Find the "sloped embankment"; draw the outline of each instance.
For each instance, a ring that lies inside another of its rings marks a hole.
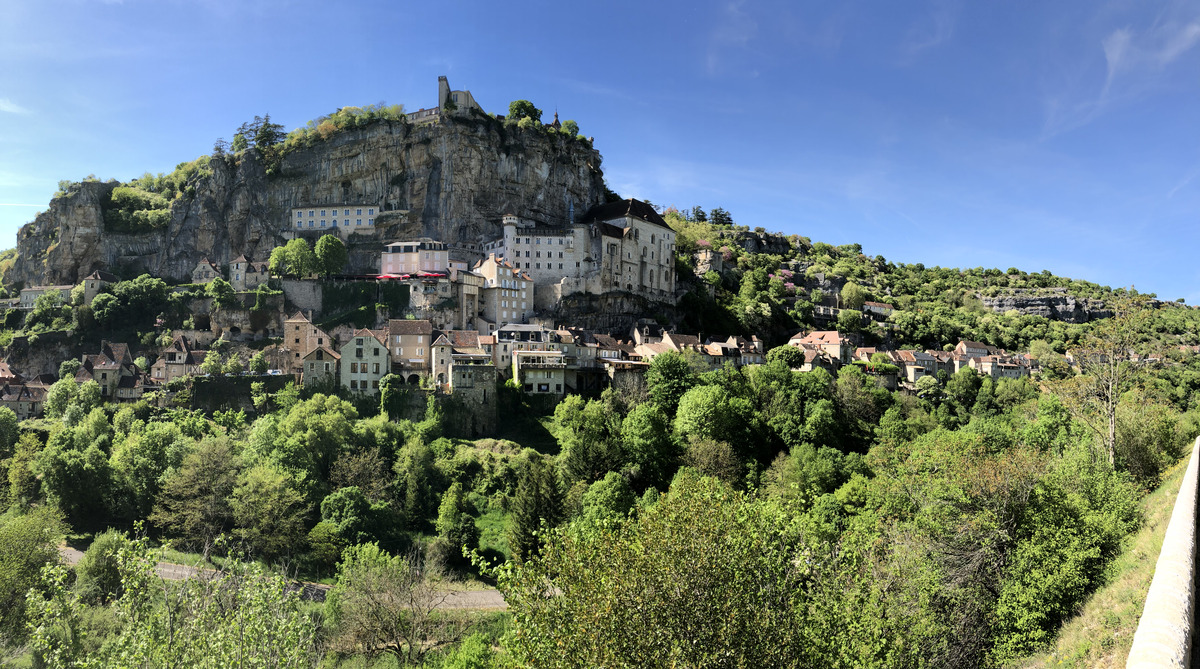
[[[1186,456],[1170,469],[1159,488],[1142,500],[1141,505],[1144,521],[1140,530],[1127,539],[1121,555],[1110,565],[1108,582],[1094,593],[1084,604],[1079,614],[1063,626],[1053,647],[1010,665],[1023,668],[1043,667],[1116,668],[1124,667],[1143,608],[1165,534],[1188,463]]]

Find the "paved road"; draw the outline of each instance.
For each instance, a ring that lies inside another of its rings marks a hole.
[[[480,590],[451,590],[437,608],[450,609],[499,610],[508,608],[499,590],[491,589]],[[191,566],[164,562],[157,562],[156,573],[165,580],[181,580],[192,577],[206,570]],[[331,586],[317,583],[297,582],[296,586],[301,589],[301,597],[307,600],[323,602]],[[61,547],[60,552],[66,564],[73,565],[79,562],[83,555],[81,551],[68,547]]]

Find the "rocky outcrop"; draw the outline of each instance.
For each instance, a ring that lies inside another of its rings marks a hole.
[[[604,186],[599,154],[589,143],[557,134],[505,126],[487,116],[477,115],[413,125],[400,121],[377,121],[363,128],[344,130],[313,146],[288,152],[272,176],[256,150],[210,161],[211,175],[197,178],[172,205],[169,225],[146,235],[105,231],[102,211],[116,183],[84,182],[52,200],[49,209],[18,232],[18,257],[6,278],[8,283],[41,284],[74,283],[98,268],[128,274],[144,271],[163,277],[186,279],[203,256],[221,265],[243,254],[255,260],[266,259],[271,249],[283,241],[292,207],[373,203],[382,213],[377,218],[377,236],[350,235],[351,270],[371,271],[381,242],[412,235],[431,236],[451,243],[474,244],[501,234],[500,217],[509,212],[526,219],[556,223],[566,220],[572,207],[577,216],[603,200]]]
[[[1106,309],[1103,301],[1087,298],[1078,299],[1066,293],[1044,295],[1012,294],[993,297],[979,296],[984,305],[999,313],[1015,310],[1022,314],[1043,316],[1049,319],[1058,320],[1070,323],[1084,323],[1095,319],[1112,317],[1112,312]]]
[[[661,303],[652,303],[643,297],[628,292],[610,292],[599,295],[583,293],[577,293],[563,297],[552,310],[532,319],[548,327],[556,327],[563,324],[592,331],[612,334],[623,337],[627,335],[639,319],[663,316],[672,322],[676,315],[674,309]]]

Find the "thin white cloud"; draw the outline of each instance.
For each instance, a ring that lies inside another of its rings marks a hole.
[[[0,98],[0,112],[4,112],[16,114],[27,114],[31,113],[31,111],[17,104],[6,98]]]
[[[746,0],[736,0],[725,4],[714,29],[710,36],[706,62],[709,75],[716,75],[725,70],[729,52],[747,48],[758,31],[758,24],[743,8]]]
[[[1048,101],[1043,137],[1048,137],[1079,128],[1093,121],[1114,101],[1134,99],[1153,87],[1156,76],[1200,43],[1200,17],[1185,21],[1166,21],[1141,30],[1124,27],[1112,30],[1099,41],[1105,60],[1106,69],[1104,82],[1097,94],[1087,96],[1060,95]]]
[[[921,52],[945,43],[954,36],[956,22],[957,8],[952,2],[938,2],[929,15],[911,27],[901,45],[901,50],[906,58],[910,59]]]

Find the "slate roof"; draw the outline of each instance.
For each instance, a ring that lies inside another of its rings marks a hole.
[[[432,334],[433,330],[432,323],[428,320],[390,319],[388,322],[388,334],[392,336],[405,335],[427,335]]]
[[[595,222],[606,222],[627,216],[631,216],[669,229],[669,227],[661,216],[648,204],[642,201],[631,198],[626,200],[599,205],[591,208],[584,216],[581,222],[585,224]]]

